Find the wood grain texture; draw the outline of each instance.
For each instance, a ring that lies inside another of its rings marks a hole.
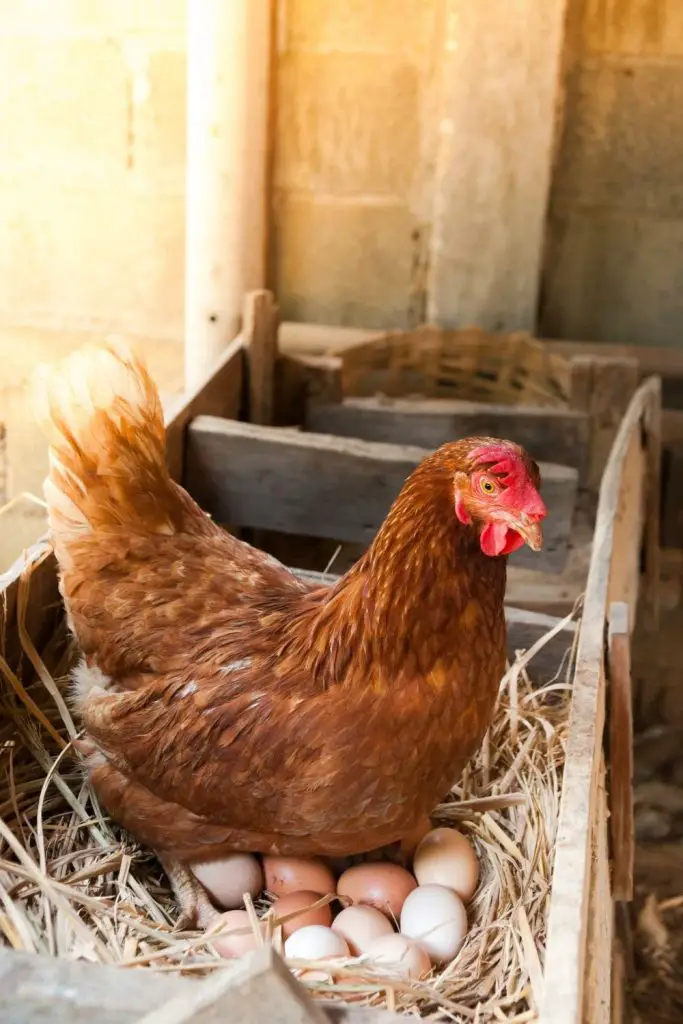
[[[217,521],[287,533],[369,544],[410,472],[427,455],[425,449],[268,428],[210,417],[200,417],[193,422],[188,433],[188,488],[196,499]],[[541,463],[542,491],[549,513],[544,526],[544,550],[536,554],[525,548],[512,555],[511,562],[541,571],[560,572],[565,564],[578,481],[576,469]]]
[[[90,1024],[94,1020],[99,1024],[138,1024],[140,1018],[177,998],[192,999],[203,982],[178,978],[144,969],[133,971],[81,962],[74,962],[0,949],[0,1019],[15,1024]],[[404,1018],[387,1012],[348,1007],[323,1008],[323,1019],[338,1024],[399,1024]],[[220,1005],[213,1016],[202,1014],[191,1018],[194,1024],[210,1024],[228,1020],[233,1024],[250,1024],[257,1019],[260,1024],[278,1024],[280,1018],[271,1016],[249,1017],[250,1008],[245,1004],[227,1013]]]
[[[587,974],[584,990],[584,1003],[581,1024],[611,1024],[611,979],[613,944],[613,906],[610,888],[608,835],[608,812],[604,760],[601,755],[597,771],[596,803],[590,845],[590,893],[586,932],[586,960]]]
[[[545,963],[545,990],[540,1016],[541,1024],[579,1024],[583,1019],[588,950],[588,925],[591,888],[591,838],[596,821],[605,710],[604,654],[608,600],[624,600],[628,594],[615,592],[612,572],[625,552],[615,549],[615,524],[623,506],[627,466],[634,436],[642,440],[642,422],[661,399],[659,380],[655,378],[644,383],[633,398],[619,429],[601,484],[594,538],[579,639],[570,714],[570,724],[556,845]]]
[[[522,445],[534,459],[574,467],[583,475],[587,465],[588,443],[588,418],[578,411],[435,399],[348,398],[338,404],[309,401],[306,411],[305,428],[311,431],[374,441],[416,445],[430,449],[452,440],[469,436],[489,436],[505,438]]]
[[[257,290],[247,294],[244,305],[243,326],[242,334],[246,352],[248,371],[248,417],[251,422],[268,426],[273,423],[275,403],[275,370],[278,353],[278,340],[279,310],[272,293],[266,290]]]
[[[185,470],[185,434],[187,426],[195,416],[200,414],[228,417],[238,417],[241,411],[244,368],[244,346],[241,334],[229,344],[217,366],[197,388],[177,396],[166,405],[165,412],[167,463],[172,477],[179,483],[183,483]]]
[[[633,731],[629,607],[624,601],[610,605],[608,654],[610,735],[609,740],[610,764],[610,824],[613,863],[612,884],[614,899],[618,901],[629,901],[633,899],[635,843],[633,787]]]

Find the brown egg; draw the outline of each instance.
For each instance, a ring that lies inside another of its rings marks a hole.
[[[402,977],[413,979],[419,979],[428,974],[431,968],[430,960],[426,951],[416,942],[403,935],[393,934],[376,939],[367,949],[367,955],[375,964],[387,964],[387,970]]]
[[[221,915],[222,923],[220,933],[214,936],[210,936],[209,940],[219,955],[225,958],[234,958],[239,957],[256,949],[258,945],[256,937],[252,929],[248,913],[244,910],[233,910]]]
[[[227,909],[235,909],[243,906],[243,896],[246,892],[253,897],[257,896],[263,888],[263,872],[257,859],[252,854],[232,854],[217,860],[192,863],[191,868],[195,876],[205,888],[217,906]]]
[[[432,884],[442,885],[452,889],[466,904],[472,897],[479,881],[479,862],[475,851],[469,840],[459,831],[449,828],[437,828],[428,833],[419,845],[414,858],[413,869],[419,885]]]
[[[392,919],[398,920],[404,902],[409,893],[417,887],[416,881],[408,871],[397,865],[389,863],[366,864],[357,865],[349,869],[340,877],[337,887],[338,894],[349,898],[353,903],[373,906]]]
[[[330,927],[332,920],[332,914],[329,904],[313,909],[305,909],[312,907],[321,896],[317,893],[310,891],[300,891],[286,894],[275,901],[271,908],[278,918],[282,918],[296,911],[304,911],[292,918],[282,922],[282,932],[285,939],[299,929],[309,925],[320,925]]]
[[[335,879],[330,869],[319,860],[290,857],[266,856],[263,860],[265,879],[265,888],[274,895],[279,896],[292,892],[311,891],[321,895],[334,894],[336,890]]]
[[[367,906],[353,906],[345,909],[336,917],[332,925],[332,930],[344,937],[352,954],[357,956],[365,952],[370,945],[377,939],[385,935],[393,934],[393,929],[390,922],[384,914],[372,907]]]

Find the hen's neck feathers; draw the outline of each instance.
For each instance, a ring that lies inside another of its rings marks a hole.
[[[439,662],[445,663],[466,638],[467,629],[483,608],[490,620],[502,614],[506,579],[506,560],[483,555],[475,529],[459,523],[455,514],[452,475],[427,465],[422,473],[418,470],[404,487],[368,551],[326,595],[316,594],[315,608],[310,606],[307,624],[311,670],[337,683],[345,680],[351,663],[358,669],[395,678],[407,670],[428,674]]]

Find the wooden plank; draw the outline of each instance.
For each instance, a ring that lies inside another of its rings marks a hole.
[[[540,1016],[541,1024],[577,1024],[583,1017],[590,890],[590,842],[598,807],[599,775],[605,713],[604,656],[606,616],[613,568],[623,553],[614,549],[614,533],[621,502],[624,470],[634,434],[642,438],[641,426],[650,409],[660,401],[660,382],[655,379],[644,383],[635,395],[623,420],[610,455],[600,490],[595,532],[578,645],[560,813],[555,851],[555,863],[549,915],[545,967],[545,989]],[[625,595],[612,592],[612,600],[623,600]]]
[[[633,786],[633,731],[629,607],[625,602],[615,602],[610,606],[608,656],[610,734],[609,739],[610,763],[610,825],[613,863],[612,884],[614,900],[630,902],[633,898],[635,842]]]
[[[131,970],[23,953],[0,948],[0,1019],[15,1024],[43,1024],[47,1021],[59,1024],[90,1024],[94,1019],[99,1024],[138,1024],[140,1017],[167,1003],[171,999],[185,995],[192,997],[205,982],[177,977],[145,969]],[[405,1019],[389,1012],[350,1007],[325,1007],[323,1019],[334,1024],[398,1024]],[[193,1020],[208,1024],[211,1020],[242,1024],[245,1019],[240,1015],[227,1014],[221,1007],[213,1018],[203,1015]],[[276,1024],[277,1018],[263,1016],[258,1018],[259,1024]]]
[[[176,993],[168,1000],[139,1018],[137,1024],[184,1024],[190,1020],[194,1024],[216,1024],[228,1020],[237,1024],[261,1024],[266,1021],[273,1024],[329,1024],[329,1019],[322,1008],[314,1002],[304,987],[292,975],[284,962],[271,945],[265,945],[240,959],[231,971],[217,972],[192,989]]]
[[[197,388],[174,397],[166,404],[165,411],[167,462],[172,477],[178,482],[183,483],[185,471],[185,433],[188,423],[199,414],[227,417],[238,417],[241,411],[244,368],[244,349],[242,336],[238,335],[227,347],[216,367]]]
[[[514,661],[518,651],[529,649],[560,622],[559,618],[545,614],[512,607],[506,604],[505,611],[507,626],[508,660]],[[567,651],[572,646],[576,632],[576,623],[570,622],[535,655],[530,666],[532,674],[546,682],[556,674]],[[323,586],[330,586],[337,582],[340,577],[336,574],[316,572],[309,570],[291,569],[296,576],[309,582]]]
[[[644,421],[644,436],[646,469],[645,490],[645,511],[644,568],[643,573],[645,606],[643,619],[646,630],[652,632],[658,629],[660,618],[661,547],[662,491],[662,437],[661,380],[659,380],[660,394],[658,400],[650,406]]]
[[[428,453],[424,449],[273,429],[209,417],[199,417],[188,429],[188,490],[217,521],[293,534],[369,544],[410,472]],[[510,561],[542,571],[560,572],[566,560],[572,516],[576,500],[578,475],[575,469],[542,463],[543,493],[550,514],[544,526],[544,550],[537,554],[521,548]]]
[[[438,200],[433,208],[429,260],[429,319],[461,328],[474,323],[486,329],[532,329],[535,324],[555,132],[567,0],[532,0],[503,4],[480,1],[455,4],[445,26],[440,73],[442,77],[433,187]]]
[[[608,816],[604,760],[601,755],[598,767],[598,780],[596,798],[596,812],[592,829],[590,859],[590,892],[586,939],[586,957],[587,977],[585,982],[583,1015],[575,1024],[611,1024],[611,976],[613,941],[613,905],[610,892],[608,830],[607,822]]]
[[[589,485],[595,489],[599,487],[604,469],[621,420],[638,385],[638,366],[635,360],[619,358],[591,356],[579,356],[572,360],[570,384],[570,403],[572,408],[587,415],[590,421],[590,450],[587,476]]]
[[[505,438],[520,444],[537,460],[571,466],[583,473],[587,465],[588,417],[578,411],[522,406],[513,406],[441,399],[348,398],[339,404],[312,401],[308,403],[305,422],[306,430],[374,441],[416,445],[430,449],[455,439],[470,436],[489,436]]]
[[[299,425],[304,421],[307,401],[313,399],[326,403],[339,403],[342,399],[342,359],[337,356],[315,355],[280,355],[276,364],[275,381],[275,425]]]
[[[275,402],[275,369],[278,353],[278,340],[279,310],[272,293],[266,290],[257,290],[248,293],[245,299],[242,331],[247,359],[248,373],[248,417],[251,422],[264,425],[271,425],[273,421]]]

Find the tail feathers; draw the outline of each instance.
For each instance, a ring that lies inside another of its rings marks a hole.
[[[113,340],[84,346],[54,366],[38,368],[34,386],[34,402],[38,420],[49,443],[49,474],[44,486],[51,527],[59,560],[68,558],[68,544],[97,529],[115,526],[143,527],[148,531],[170,533],[174,531],[172,511],[174,492],[165,464],[165,433],[162,407],[156,387],[140,357],[125,343]]]

